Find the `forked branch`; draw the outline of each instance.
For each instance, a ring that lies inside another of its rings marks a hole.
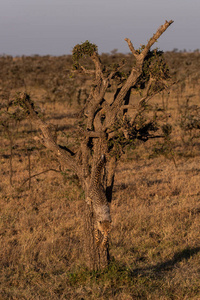
[[[128,44],[129,48],[133,55],[137,58],[139,54],[134,48],[132,43],[130,39],[129,38],[125,38],[125,40]]]
[[[69,153],[73,153],[71,151],[67,151],[63,149],[58,145],[57,144],[49,128],[48,124],[45,123],[38,115],[34,107],[34,105],[30,98],[28,94],[25,93],[16,99],[16,103],[20,105],[24,110],[29,117],[33,120],[34,124],[40,129],[42,133],[42,137],[41,141],[44,145],[46,147],[54,153],[62,164],[63,165],[75,172],[80,178],[81,180],[81,173],[78,169],[77,167],[75,158]]]
[[[142,73],[143,65],[145,59],[151,47],[157,40],[162,34],[173,22],[172,19],[170,22],[166,21],[164,25],[161,26],[149,41],[140,54],[137,50],[135,50],[130,39],[126,38],[125,41],[127,42],[130,49],[132,53],[136,59],[136,63],[133,67],[129,76],[126,81],[122,86],[121,89],[118,94],[111,106],[111,109],[107,116],[105,124],[104,129],[105,130],[112,126],[114,123],[116,119],[118,112],[123,104],[125,98],[127,94],[131,87],[133,87],[138,81]]]
[[[170,20],[171,21],[165,21],[165,24],[159,27],[159,28],[155,34],[150,39],[140,55],[144,58],[143,59],[145,58],[148,53],[148,52],[152,46],[166,30],[174,21]]]

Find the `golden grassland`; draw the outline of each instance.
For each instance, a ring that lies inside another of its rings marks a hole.
[[[200,299],[200,293],[200,168],[200,131],[192,126],[189,131],[179,125],[185,110],[190,111],[194,105],[200,106],[199,77],[195,70],[195,78],[188,74],[181,84],[173,86],[169,94],[158,95],[151,101],[164,108],[173,129],[170,142],[170,152],[161,147],[163,141],[159,139],[151,139],[146,142],[137,141],[134,147],[127,149],[117,167],[113,196],[111,204],[112,228],[110,239],[111,264],[104,272],[91,272],[87,271],[82,253],[83,204],[84,194],[73,174],[69,171],[61,172],[56,159],[34,138],[37,132],[33,124],[26,120],[19,122],[15,120],[8,121],[12,139],[12,145],[7,131],[1,125],[0,138],[1,142],[0,153],[1,176],[0,191],[0,299],[152,299]],[[39,82],[32,82],[32,77],[26,77],[29,84],[25,87],[19,83],[10,85],[10,90],[5,90],[6,83],[1,79],[2,90],[11,96],[17,91],[26,88],[45,115],[47,121],[58,126],[58,140],[61,145],[74,146],[77,142],[73,134],[79,102],[67,103],[62,100],[54,101],[55,93],[44,84],[44,73]],[[195,116],[188,113],[186,122]],[[176,75],[180,78],[184,74],[178,70]],[[192,60],[181,56],[182,62]],[[31,69],[37,62],[37,58],[33,59]],[[12,83],[13,78],[9,77]]]

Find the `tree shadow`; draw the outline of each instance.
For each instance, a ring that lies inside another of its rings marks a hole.
[[[188,260],[189,259],[200,251],[200,247],[196,247],[192,248],[188,247],[183,250],[174,254],[173,258],[162,263],[159,263],[156,265],[145,268],[139,268],[131,271],[133,276],[138,275],[148,275],[152,274],[157,275],[161,274],[164,272],[170,271],[174,268],[176,264],[184,260],[184,259]]]

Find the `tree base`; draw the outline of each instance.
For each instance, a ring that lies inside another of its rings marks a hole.
[[[105,269],[108,265],[110,260],[109,249],[109,245],[108,245],[104,248],[102,248],[96,244],[94,233],[94,225],[95,219],[92,206],[85,203],[85,212],[84,233],[84,253],[86,265],[88,269],[92,271],[96,271]]]

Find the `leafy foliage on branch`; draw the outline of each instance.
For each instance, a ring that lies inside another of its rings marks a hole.
[[[94,44],[90,43],[87,39],[85,42],[81,44],[77,44],[73,49],[72,54],[73,60],[76,62],[78,62],[82,57],[89,56],[91,57],[94,53],[98,51],[98,47]]]
[[[160,127],[159,121],[159,117],[155,115],[151,116],[149,114],[150,107],[146,107],[141,113],[138,113],[133,124],[130,117],[126,115],[120,118],[120,114],[112,129],[114,134],[112,138],[109,139],[108,144],[110,155],[115,156],[118,160],[122,154],[125,153],[127,146],[135,147],[137,139],[138,140],[145,142],[150,138],[155,137],[155,133],[159,131]],[[166,135],[162,133],[163,137]],[[170,135],[170,132],[167,133]]]
[[[144,62],[144,66],[143,71],[146,76],[150,76],[151,74],[154,78],[158,79],[160,78],[164,79],[169,78],[169,69],[164,59],[163,55],[163,51],[159,51],[157,48],[149,52]]]
[[[153,81],[153,83],[151,88],[151,92],[155,92],[161,90],[163,86],[163,81],[168,80],[170,77],[169,68],[165,60],[163,53],[164,52],[157,49],[159,48],[157,48],[150,51],[149,51],[144,61],[143,70],[142,74],[138,83],[137,87],[143,90],[150,79],[150,77]]]

